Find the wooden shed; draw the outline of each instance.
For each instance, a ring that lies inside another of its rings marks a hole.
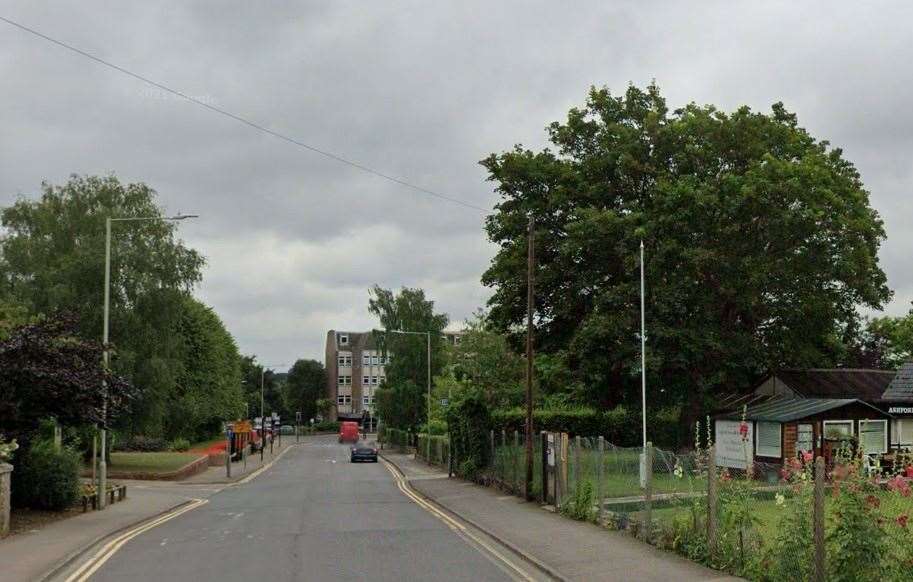
[[[829,462],[843,441],[852,437],[868,454],[883,454],[888,452],[891,439],[891,421],[894,416],[877,407],[857,398],[808,398],[781,396],[767,399],[717,416],[715,426],[716,461],[719,466],[744,469],[748,463],[768,463],[780,466],[786,459],[793,458],[804,452],[812,452],[815,456],[822,455]],[[741,427],[743,415],[747,425],[747,433],[743,434]]]

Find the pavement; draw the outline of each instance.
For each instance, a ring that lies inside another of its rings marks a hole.
[[[608,581],[631,581],[683,582],[739,579],[702,566],[671,553],[663,551],[635,539],[626,533],[607,530],[592,524],[572,520],[543,509],[537,504],[456,478],[449,478],[440,469],[415,460],[412,455],[383,452],[383,456],[404,473],[412,488],[434,503],[457,516],[560,579],[575,581],[603,580]]]
[[[0,541],[0,578],[5,582],[24,582],[44,579],[48,573],[72,559],[76,559],[91,546],[109,535],[186,503],[192,499],[211,495],[215,490],[211,488],[179,486],[173,483],[118,480],[127,486],[127,499],[109,506],[103,511],[92,511],[59,521],[50,523],[39,529],[19,534]]]
[[[473,581],[542,580],[511,568],[509,560],[497,559],[497,550],[458,524],[440,517],[410,496],[384,463],[349,463],[347,445],[337,444],[335,436],[303,438],[300,445],[290,447],[280,459],[253,479],[223,487],[200,504],[170,520],[92,552],[61,575],[60,579],[106,581],[217,580],[223,581],[260,580],[369,580],[373,581],[434,580]],[[182,485],[189,490],[204,486]]]

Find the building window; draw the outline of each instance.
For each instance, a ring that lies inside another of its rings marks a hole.
[[[887,452],[887,420],[859,420],[860,438],[860,444],[864,452],[868,454],[882,454]]]
[[[370,401],[370,399],[368,396],[364,396],[363,399],[363,404],[365,405],[369,405]]]
[[[374,385],[378,384],[378,376],[372,376],[371,379],[371,384],[375,384]]]
[[[338,378],[338,384],[342,386],[351,385],[351,375],[339,375]]]
[[[379,365],[379,358],[377,355],[373,355],[371,358],[371,364],[377,366],[375,365]]]
[[[797,429],[796,452],[806,452],[813,451],[813,426],[810,424],[798,424]]]
[[[339,337],[339,341],[340,345],[348,345],[348,342],[349,338],[347,334],[340,334]]]
[[[338,356],[338,364],[341,366],[352,366],[352,357],[350,353],[340,353]]]
[[[782,456],[781,447],[781,424],[769,422],[756,422],[756,456],[778,458]]]
[[[370,380],[369,376],[363,376],[362,385],[366,385],[369,384]]]
[[[362,355],[364,356],[363,357],[362,364],[365,365],[369,365],[370,363],[370,355],[366,353]]]
[[[852,420],[835,420],[837,421],[823,420],[824,434],[825,439],[839,439],[845,437],[851,437],[854,433]]]
[[[898,448],[903,447],[908,448],[913,447],[913,418],[905,418],[895,420],[893,434],[895,443]]]
[[[339,395],[337,398],[337,403],[340,405],[347,405],[351,404],[351,395]]]

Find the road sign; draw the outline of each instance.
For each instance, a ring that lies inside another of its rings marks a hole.
[[[440,401],[441,406],[445,407],[449,406],[449,399],[445,398],[442,398]]]

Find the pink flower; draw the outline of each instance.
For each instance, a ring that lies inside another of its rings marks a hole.
[[[898,516],[897,516],[895,520],[898,525],[903,528],[906,528],[907,526],[908,517],[907,514],[902,514]]]
[[[802,458],[805,463],[810,463],[813,459],[813,453],[809,451],[804,451],[806,452],[802,452]]]
[[[872,508],[876,508],[880,506],[880,501],[876,496],[872,495],[868,495],[866,498],[866,503]]]
[[[900,493],[904,497],[909,497],[911,494],[911,487],[907,480],[898,475],[889,480],[887,484],[888,489]]]

